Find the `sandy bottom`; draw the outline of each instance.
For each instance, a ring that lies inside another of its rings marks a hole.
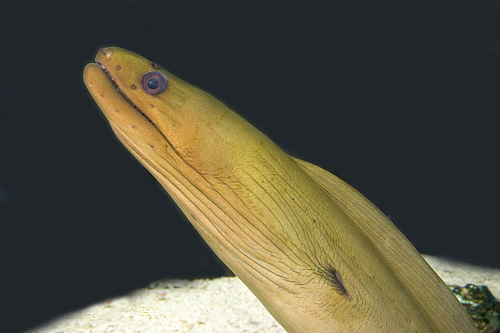
[[[168,280],[152,282],[148,288],[136,290],[124,296],[106,301],[72,313],[71,312],[28,332],[48,333],[79,332],[159,332],[218,332],[256,332],[276,333],[285,331],[273,318],[238,278],[219,278],[212,280]],[[476,266],[429,256],[423,256],[447,284],[464,285],[468,283],[487,286],[496,298],[500,300],[500,270]]]

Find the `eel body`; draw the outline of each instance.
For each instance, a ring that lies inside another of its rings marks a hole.
[[[203,238],[228,267],[241,279],[288,332],[367,332],[371,333],[404,332],[477,332],[473,322],[453,294],[398,229],[371,203],[353,188],[335,176],[317,166],[294,158],[285,153],[260,131],[212,96],[185,82],[145,58],[123,49],[111,47],[99,50],[94,63],[87,65],[84,71],[84,81],[92,96],[108,120],[113,131],[126,148],[146,167],[163,186]]]

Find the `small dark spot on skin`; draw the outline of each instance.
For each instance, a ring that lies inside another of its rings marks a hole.
[[[293,197],[290,198],[293,200],[295,200],[295,198]]]
[[[121,66],[117,66],[117,70],[120,70],[121,68]]]
[[[155,106],[152,104],[150,104],[150,107],[153,108]]]
[[[313,219],[313,223],[316,223],[316,221],[317,220]]]
[[[159,66],[157,64],[153,63],[151,63],[151,67],[154,69],[158,68]]]
[[[99,95],[102,97],[103,97],[103,94]]]
[[[130,126],[135,129],[135,126],[134,125]]]
[[[152,145],[149,146],[152,148],[154,148],[154,146]]]
[[[115,108],[115,112],[118,112],[117,108],[116,110]]]
[[[346,289],[342,281],[338,272],[331,265],[327,265],[326,269],[327,277],[328,280],[335,290],[337,292],[343,296],[349,301],[351,301],[351,298]]]
[[[136,89],[136,86],[134,85],[132,85],[132,89]]]

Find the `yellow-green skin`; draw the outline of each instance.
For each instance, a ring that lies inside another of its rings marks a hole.
[[[241,279],[288,332],[365,332],[370,333],[407,332],[478,332],[470,318],[453,294],[394,225],[371,203],[347,184],[319,167],[293,158],[285,153],[256,128],[213,97],[181,80],[143,57],[119,48],[105,48],[97,54],[96,61],[105,67],[114,80],[113,85],[97,63],[87,65],[84,72],[85,84],[108,120],[114,133],[125,146],[161,183],[203,238],[228,267]],[[141,86],[142,75],[153,70],[163,73],[169,80],[167,89],[158,95],[150,95]],[[149,118],[150,122],[117,92],[114,84]]]

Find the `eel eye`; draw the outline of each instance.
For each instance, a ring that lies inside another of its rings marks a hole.
[[[142,87],[148,94],[156,95],[162,92],[166,89],[168,83],[168,79],[162,73],[155,71],[151,71],[144,74],[141,81]]]

